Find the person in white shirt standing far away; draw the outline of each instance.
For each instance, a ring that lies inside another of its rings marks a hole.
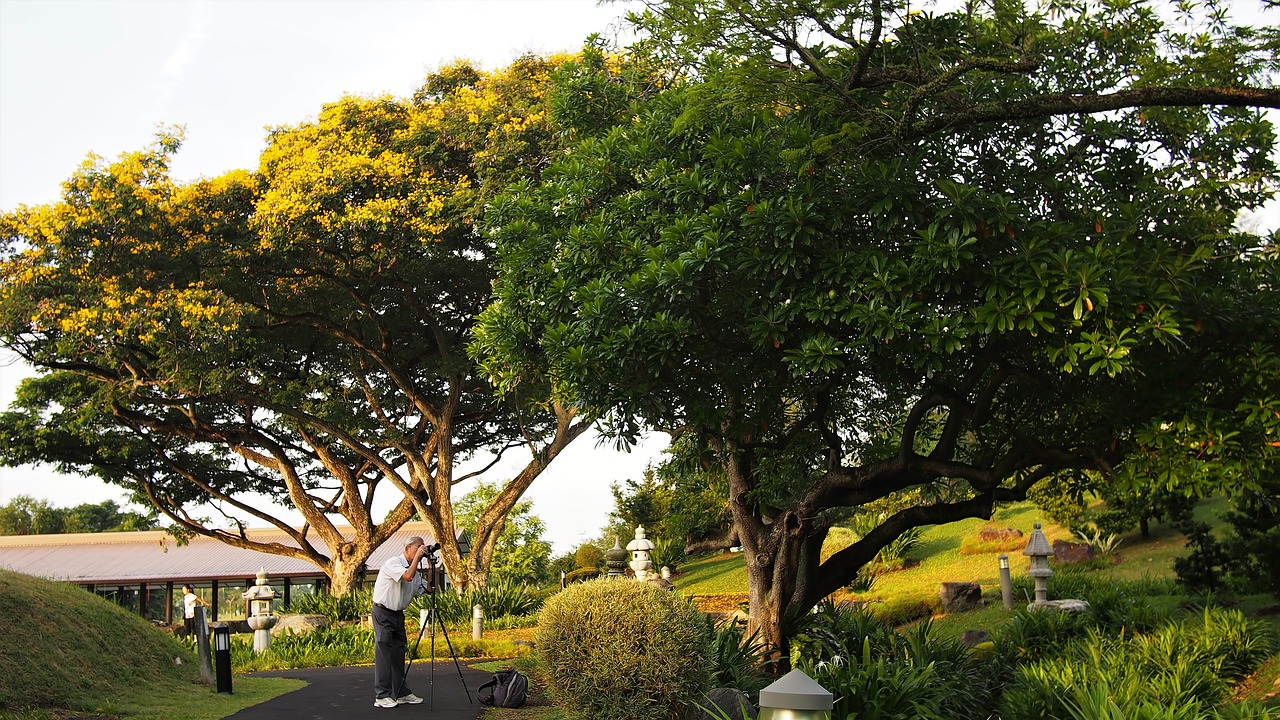
[[[421,536],[408,538],[403,555],[392,556],[380,567],[373,593],[372,621],[375,638],[375,707],[391,708],[401,704],[419,704],[424,700],[412,693],[405,685],[405,665],[407,645],[404,610],[414,598],[426,591],[426,583],[418,574],[419,561],[428,551]]]

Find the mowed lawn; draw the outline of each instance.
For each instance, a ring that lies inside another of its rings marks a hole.
[[[987,593],[999,593],[999,550],[962,555],[962,546],[976,543],[979,531],[985,526],[1018,529],[1025,537],[1017,546],[1023,546],[1037,521],[1051,543],[1058,539],[1080,541],[1064,527],[1047,520],[1034,504],[1025,502],[999,509],[991,521],[974,519],[923,528],[918,546],[907,555],[913,563],[905,569],[880,575],[868,593],[849,593],[849,598],[868,602],[935,601],[942,582],[978,582]],[[1153,524],[1150,538],[1142,539],[1136,531],[1124,535],[1114,554],[1116,563],[1105,571],[1119,579],[1172,578],[1174,558],[1187,554],[1184,535],[1167,525]],[[677,590],[690,597],[746,594],[747,586],[744,556],[740,553],[723,553],[698,558],[681,566],[674,580]],[[1229,503],[1224,499],[1215,498],[1200,503],[1196,509],[1196,518],[1217,526]],[[1015,578],[1025,574],[1028,562],[1019,548],[1002,551],[1009,555],[1011,572]],[[827,554],[839,548],[832,546],[831,539],[823,552]]]

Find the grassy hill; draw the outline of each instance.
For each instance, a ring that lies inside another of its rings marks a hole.
[[[220,695],[199,682],[198,662],[191,646],[158,629],[140,617],[79,588],[0,570],[0,718],[66,718],[64,711],[77,711],[77,718],[111,718],[123,713],[140,720],[213,720],[297,688],[300,681],[271,678],[236,677],[233,695]]]
[[[870,591],[863,593],[842,593],[840,597],[883,605],[936,604],[940,583],[950,581],[978,582],[999,608],[998,550],[972,552],[965,546],[974,542],[983,525],[1018,529],[1028,536],[1035,522],[1043,522],[1043,529],[1050,542],[1057,539],[1078,541],[1066,528],[1045,520],[1036,505],[1024,502],[999,509],[991,521],[973,519],[923,528],[918,546],[908,553],[911,563],[906,569],[879,575]],[[705,610],[730,611],[746,600],[747,584],[743,555],[727,553],[688,561],[673,580],[678,591],[687,596],[694,596],[698,605]],[[1153,526],[1150,538],[1142,538],[1135,532],[1125,536],[1111,557],[1114,564],[1099,564],[1090,569],[1120,580],[1165,579],[1173,578],[1173,559],[1186,553],[1184,536],[1168,526]],[[1222,498],[1202,502],[1195,511],[1197,519],[1216,525],[1227,504]],[[826,556],[854,539],[848,530],[835,529],[823,550]],[[1007,549],[1014,578],[1025,574],[1027,562],[1019,549]],[[975,618],[956,619],[960,622],[975,622]],[[1054,582],[1050,580],[1051,597]]]

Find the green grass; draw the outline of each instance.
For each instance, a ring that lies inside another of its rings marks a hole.
[[[0,570],[0,663],[0,718],[36,719],[70,717],[116,717],[122,715],[138,720],[215,720],[303,686],[301,681],[278,678],[235,678],[235,693],[221,696],[199,681],[198,665],[191,647],[120,607],[72,585],[53,582]]]
[[[966,539],[973,545],[979,530],[989,522],[979,518],[924,528],[919,546],[908,554],[917,563],[905,569],[880,575],[869,592],[849,595],[854,600],[891,604],[913,601],[936,602],[939,584],[950,581],[979,582],[990,603],[993,599],[1000,613],[998,551],[975,554],[960,554]],[[1120,580],[1135,580],[1172,576],[1174,559],[1186,553],[1184,536],[1165,525],[1153,525],[1150,538],[1141,538],[1136,531],[1124,536],[1116,552],[1116,563],[1101,570]],[[748,590],[743,556],[739,553],[726,553],[697,559],[682,566],[682,571],[674,580],[677,590],[687,596],[744,593]],[[1035,522],[1042,522],[1044,531],[1051,542],[1056,539],[1077,540],[1066,528],[1046,520],[1033,503],[1020,503],[998,510],[990,524],[999,528],[1015,528],[1029,536]],[[1200,503],[1194,512],[1198,520],[1217,525],[1230,504],[1224,498],[1214,498]],[[1027,561],[1020,551],[1009,551],[1012,575],[1016,578],[1026,573]],[[837,527],[831,537],[847,544],[852,535]],[[1016,597],[1014,602],[1025,603],[1025,598]]]
[[[722,553],[687,562],[681,566],[681,572],[672,580],[678,591],[687,596],[747,592],[747,583],[744,558],[742,553]]]

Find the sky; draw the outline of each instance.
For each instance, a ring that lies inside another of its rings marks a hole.
[[[323,104],[347,95],[412,95],[429,71],[463,57],[487,69],[502,67],[523,54],[576,50],[591,32],[616,38],[625,4],[598,5],[592,0],[364,0],[357,2],[287,0],[138,1],[94,0],[0,0],[0,211],[57,201],[61,185],[91,152],[108,159],[149,145],[159,126],[184,126],[186,141],[171,166],[177,180],[216,176],[237,168],[256,169],[268,126],[292,125],[317,116]],[[653,436],[627,454],[584,435],[554,462],[528,493],[556,552],[565,552],[601,531],[613,504],[609,484],[640,477],[646,465],[660,455],[666,440]],[[62,507],[111,499],[124,505],[126,492],[94,479],[60,475],[45,467],[0,468],[0,505],[26,494]],[[34,372],[0,349],[0,408],[8,406],[19,381]],[[384,514],[395,499],[389,487],[373,511]]]

